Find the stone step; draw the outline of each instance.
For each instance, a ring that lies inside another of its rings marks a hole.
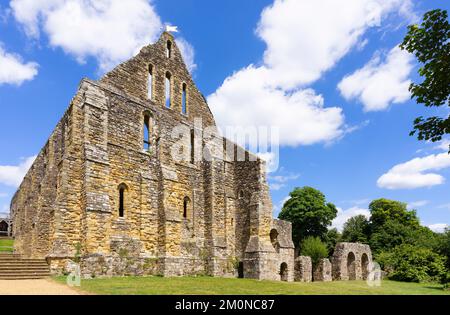
[[[29,270],[34,271],[44,271],[48,272],[49,271],[48,267],[41,266],[37,267],[27,266],[22,266],[20,267],[0,267],[0,273],[4,272],[15,271],[25,271]]]
[[[21,280],[38,279],[42,279],[50,277],[47,275],[8,275],[6,276],[0,276],[0,280]]]
[[[3,270],[1,271],[0,272],[0,276],[5,275],[48,275],[50,274],[49,270]]]
[[[20,259],[16,258],[12,259],[1,259],[0,257],[0,265],[4,263],[18,262],[31,263],[43,263],[47,264],[47,261],[44,259]]]
[[[35,267],[44,267],[48,268],[48,267],[47,263],[33,263],[15,262],[10,262],[6,263],[0,264],[0,268],[7,267],[22,267],[26,266]]]

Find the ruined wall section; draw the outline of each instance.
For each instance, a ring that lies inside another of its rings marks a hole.
[[[79,128],[77,121],[79,114],[79,106],[82,97],[81,93],[77,93],[68,109],[52,133],[47,143],[39,153],[12,200],[11,205],[11,212],[14,222],[15,250],[27,258],[47,258],[55,256],[63,256],[72,255],[73,244],[80,241],[79,225],[81,212],[80,204],[81,182],[80,157],[78,153],[80,148],[77,135]],[[70,197],[66,192],[71,191]]]

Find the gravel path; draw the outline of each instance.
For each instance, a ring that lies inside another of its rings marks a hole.
[[[81,293],[66,285],[60,284],[48,279],[40,279],[36,280],[0,280],[0,295],[78,295]]]

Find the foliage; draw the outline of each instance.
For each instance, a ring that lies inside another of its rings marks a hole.
[[[437,9],[430,11],[425,14],[421,25],[409,25],[408,32],[400,46],[403,49],[415,55],[417,59],[422,65],[418,72],[424,79],[422,83],[418,84],[412,83],[410,86],[410,91],[417,102],[423,104],[428,107],[438,107],[446,104],[450,106],[450,26],[448,20],[448,15],[446,10]],[[441,141],[443,135],[450,133],[450,116],[445,118],[433,116],[426,119],[419,117],[414,121],[414,128],[410,135],[417,134],[419,140]]]
[[[294,189],[290,194],[290,199],[285,203],[279,216],[280,219],[286,220],[292,222],[293,236],[293,241],[296,246],[304,239],[308,236],[314,236],[324,238],[328,230],[327,228],[331,223],[337,214],[337,210],[334,204],[326,202],[324,194],[314,188],[308,187]]]
[[[436,247],[436,250],[442,255],[446,257],[446,265],[448,270],[450,271],[450,228],[447,228],[444,233],[438,235],[438,243]]]
[[[382,198],[375,200],[370,203],[369,208],[371,215],[370,220],[372,229],[376,229],[381,227],[387,222],[396,221],[404,225],[418,227],[420,224],[415,210],[407,210],[407,204],[401,202]]]
[[[369,222],[364,215],[358,215],[350,218],[344,225],[342,235],[342,241],[347,242],[351,242],[368,243],[368,236],[370,227]]]
[[[445,259],[441,256],[429,249],[423,248],[408,244],[403,244],[396,247],[391,252],[384,252],[377,256],[377,261],[388,274],[389,279],[399,281],[414,282],[440,281],[444,277],[446,272],[444,263]]]
[[[328,230],[324,240],[327,246],[328,251],[328,255],[330,258],[333,254],[337,243],[341,241],[341,235],[336,228],[335,228]]]
[[[300,251],[302,256],[307,256],[311,257],[313,268],[315,268],[320,261],[322,259],[328,257],[328,250],[326,244],[318,237],[308,236],[310,237],[305,238],[301,244]]]

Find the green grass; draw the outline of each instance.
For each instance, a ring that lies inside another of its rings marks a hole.
[[[201,277],[186,277],[174,278],[152,277],[114,277],[112,278],[99,278],[87,280],[82,280],[80,290],[90,293],[110,295],[152,295],[156,294],[169,295],[173,294],[186,295],[299,295],[377,295],[381,294],[394,295],[413,295],[450,294],[450,291],[444,291],[441,285],[428,283],[424,284],[398,282],[385,280],[380,287],[369,287],[365,281],[344,281],[326,282],[300,283],[296,282],[292,283],[273,281],[261,281],[249,279],[240,279]],[[64,283],[66,277],[55,277],[56,281]]]
[[[0,252],[12,252],[13,250],[13,248],[14,240],[10,239],[0,239]]]

